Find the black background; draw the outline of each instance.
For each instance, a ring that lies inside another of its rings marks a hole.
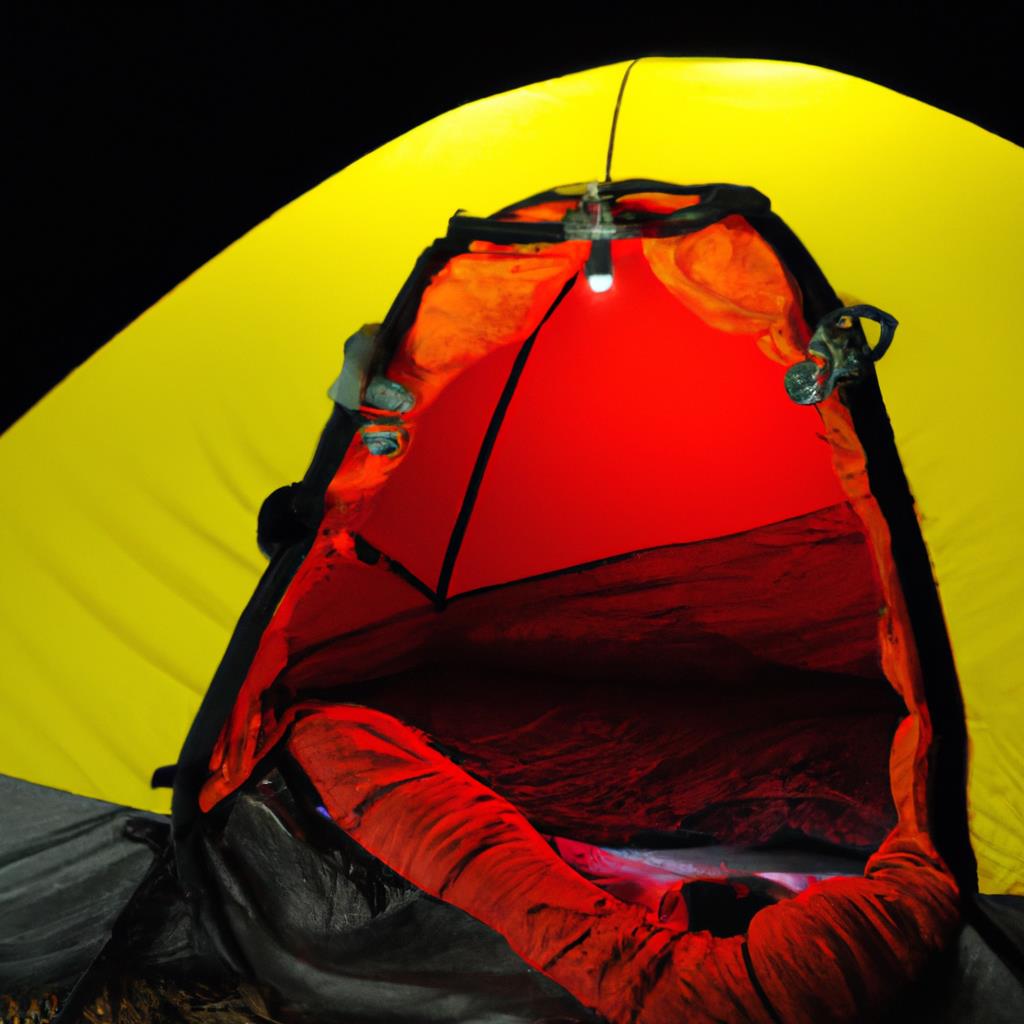
[[[361,155],[432,116],[471,100],[556,75],[648,54],[765,57],[810,62],[862,76],[953,112],[1019,143],[1024,137],[1017,114],[1018,63],[1008,6],[893,3],[885,7],[845,3],[733,5],[719,4],[522,5],[510,0],[452,7],[382,3],[37,4],[8,8],[8,168],[15,172],[8,193],[7,242],[13,265],[0,398],[0,429],[6,427],[81,361],[190,272],[267,215]]]

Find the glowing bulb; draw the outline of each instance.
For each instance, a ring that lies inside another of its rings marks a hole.
[[[612,287],[614,270],[612,261],[610,240],[606,238],[601,238],[592,240],[590,254],[585,266],[584,271],[591,290],[596,293],[606,292]]]

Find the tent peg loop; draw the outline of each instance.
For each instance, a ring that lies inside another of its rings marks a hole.
[[[898,322],[893,316],[871,305],[862,304],[837,309],[827,314],[820,320],[808,345],[809,358],[787,369],[784,382],[788,396],[797,404],[806,405],[818,404],[828,398],[839,384],[856,380],[864,375],[869,365],[881,359],[891,344]],[[873,320],[881,326],[880,338],[874,347],[869,346],[860,327],[860,318]]]

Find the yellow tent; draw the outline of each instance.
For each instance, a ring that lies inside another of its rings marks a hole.
[[[331,405],[324,393],[338,371],[343,340],[360,324],[380,320],[426,241],[442,233],[457,207],[484,214],[555,185],[610,177],[748,184],[762,191],[810,250],[845,300],[866,299],[894,312],[901,322],[899,341],[879,367],[880,382],[934,567],[961,684],[970,744],[968,810],[982,893],[1024,892],[1024,708],[1014,695],[1024,648],[1024,567],[1018,530],[1023,478],[1009,446],[1024,426],[1016,397],[1004,382],[1013,369],[1011,303],[1017,276],[1016,241],[1023,227],[1020,149],[958,118],[868,82],[810,66],[757,60],[645,58],[556,79],[472,103],[434,119],[354,163],[264,222],[181,284],[78,369],[0,439],[0,466],[9,490],[0,512],[0,548],[5,569],[0,635],[5,673],[1,773],[136,807],[167,810],[167,795],[148,788],[153,768],[173,762],[238,615],[264,567],[255,543],[255,518],[264,495],[301,475]]]

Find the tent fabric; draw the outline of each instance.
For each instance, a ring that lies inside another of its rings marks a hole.
[[[650,551],[589,568],[526,582],[450,603],[442,618],[427,605],[400,618],[345,632],[294,663],[287,683],[308,696],[368,704],[425,730],[469,768],[550,831],[596,842],[626,842],[640,829],[670,833],[677,827],[714,834],[723,842],[764,842],[787,826],[824,841],[873,849],[895,821],[887,768],[893,733],[905,707],[878,674],[875,628],[879,593],[862,571],[871,566],[853,513],[843,507],[715,542]],[[353,593],[390,571],[380,563],[343,577]],[[840,582],[823,595],[816,584],[821,577]],[[771,621],[764,609],[784,606],[786,616]]]
[[[877,673],[877,590],[852,569],[871,570],[862,536],[844,507],[717,543],[649,552],[592,569],[514,585],[450,604],[442,620],[422,596],[396,616],[369,623],[361,601],[342,631],[297,653],[276,692],[278,712],[263,718],[261,758],[296,713],[289,696],[373,703],[423,727],[454,749],[540,819],[598,841],[625,841],[640,828],[671,832],[681,820],[699,831],[702,822],[724,841],[766,841],[787,823],[824,840],[868,848],[881,840],[894,813],[888,779],[888,751],[897,721],[906,710]],[[343,592],[373,596],[376,582],[411,591],[382,561],[371,567],[357,562],[331,579]],[[822,598],[815,588],[821,574],[853,580]],[[782,620],[766,621],[764,608],[777,600],[787,611]],[[763,746],[737,760],[753,734]],[[580,651],[580,639],[599,627],[599,633]],[[311,612],[302,622],[319,623],[323,618]],[[607,721],[621,723],[610,736]]]
[[[339,828],[401,877],[496,929],[519,955],[609,1021],[860,1019],[878,1013],[953,938],[960,916],[959,887],[929,838],[930,713],[885,517],[869,486],[867,459],[840,393],[811,410],[790,404],[780,381],[810,336],[794,281],[754,228],[733,214],[655,251],[639,238],[609,244],[616,286],[598,293],[580,273],[581,245],[568,268],[552,269],[549,245],[473,246],[429,279],[411,323],[382,369],[412,404],[401,416],[362,407],[360,414],[407,439],[385,455],[355,438],[326,491],[324,515],[307,556],[270,622],[212,755],[199,806],[208,814],[246,782],[256,765],[285,741]],[[862,878],[828,880],[756,913],[744,935],[715,938],[683,919],[605,894],[551,850],[534,823],[572,840],[627,843],[645,829],[674,833],[699,821],[715,841],[764,845],[787,833],[874,850]],[[816,655],[854,685],[816,679],[830,698],[852,697],[851,726],[870,681],[894,687],[907,714],[879,732],[891,749],[888,768],[830,735],[816,749],[788,722],[777,740],[761,699],[821,704],[814,692],[791,693],[785,671],[813,671]],[[636,338],[644,371],[677,384],[662,419],[648,399],[636,434],[608,413],[625,341]],[[370,681],[385,695],[404,671],[414,697],[422,691],[438,725],[429,736],[347,692]],[[566,670],[576,651],[596,641],[611,691],[630,692],[629,710],[604,702],[588,664]],[[523,682],[538,677],[576,713],[562,729],[555,709],[530,713]],[[502,632],[519,637],[526,663],[503,676]],[[566,599],[536,614],[536,590],[564,578]],[[723,758],[708,753],[669,717],[678,706]],[[630,745],[631,716],[663,728]],[[809,596],[833,588],[840,608],[810,607]],[[616,585],[594,586],[607,563],[626,569]],[[871,801],[867,790],[887,775],[892,795]],[[795,569],[817,556],[813,585]],[[505,777],[493,755],[507,738]],[[462,704],[475,710],[458,725],[450,715]],[[506,323],[500,280],[511,280]],[[739,741],[764,747],[766,766]],[[861,642],[834,635],[837,621]],[[827,636],[800,643],[817,624]],[[463,690],[445,688],[461,672]],[[730,565],[732,578],[708,569]]]
[[[576,74],[466,105],[374,152],[275,215],[184,283],[85,364],[0,439],[0,468],[22,484],[0,512],[0,542],[12,587],[4,590],[3,661],[18,687],[9,688],[2,769],[12,775],[125,804],[165,810],[166,795],[148,790],[153,767],[173,761],[237,614],[262,569],[251,529],[261,497],[299,473],[325,412],[309,399],[337,370],[340,326],[376,321],[419,251],[456,207],[490,211],[552,183],[602,177],[608,152],[608,134],[626,64]],[[1014,290],[1016,238],[1020,232],[1020,150],[961,120],[880,87],[835,72],[782,62],[645,58],[632,67],[617,118],[611,173],[694,181],[749,181],[768,193],[847,298],[868,297],[900,316],[901,338],[878,370],[937,576],[963,691],[971,744],[969,808],[982,892],[1022,891],[1020,707],[1016,698],[1024,561],[1019,556],[1020,479],[990,439],[1018,434],[1021,410],[1007,387],[966,387],[976,350],[963,339],[983,338],[988,365],[1012,365],[1014,333],[1005,300]],[[823,170],[823,154],[849,153],[854,139],[872,139],[875,149],[840,180]],[[416,203],[402,203],[410,168],[417,167]]]
[[[302,651],[367,625],[367,593],[354,603],[334,575],[338,561],[358,561],[358,535],[445,597],[640,549],[707,539],[804,514],[850,496],[872,537],[882,616],[874,616],[885,672],[921,720],[918,761],[930,736],[898,586],[891,572],[887,527],[867,489],[865,458],[837,395],[822,405],[822,415],[787,402],[772,362],[793,363],[802,355],[796,338],[810,334],[797,313],[794,287],[775,255],[742,219],[728,218],[723,239],[717,225],[688,237],[711,236],[703,255],[672,260],[656,279],[649,269],[646,242],[618,242],[614,247],[619,289],[597,298],[580,277],[565,295],[566,278],[585,256],[580,243],[568,243],[576,261],[567,268],[553,262],[562,246],[512,254],[505,246],[453,258],[425,290],[418,313],[387,371],[416,401],[401,424],[409,446],[383,459],[361,444],[351,447],[328,490],[320,536],[265,634],[213,762],[214,776],[203,792],[204,810],[243,781],[254,762],[281,733],[257,706],[264,692]],[[728,402],[715,390],[678,389],[682,399],[645,409],[642,430],[658,439],[642,458],[635,435],[606,415],[606,397],[615,386],[622,337],[643,337],[645,363],[681,380],[719,375],[728,382]],[[521,346],[531,331],[540,336],[520,374],[510,355],[485,361],[486,348]],[[383,619],[409,609],[416,599],[398,586],[375,613]],[[437,398],[475,358],[477,372],[442,404]],[[727,302],[727,332],[746,331],[727,346],[701,323],[719,325]],[[516,393],[500,421],[491,415],[509,385]],[[444,343],[432,367],[430,339],[438,324]],[[510,318],[503,333],[491,323],[495,307]],[[510,534],[506,511],[513,501],[520,509]],[[507,301],[496,283],[505,275],[513,284]],[[578,437],[559,443],[563,423]],[[615,466],[616,484],[608,488],[606,466]],[[552,307],[554,288],[562,286],[564,301]],[[485,465],[479,461],[489,439],[494,446]],[[666,471],[661,451],[673,452],[671,470]]]

